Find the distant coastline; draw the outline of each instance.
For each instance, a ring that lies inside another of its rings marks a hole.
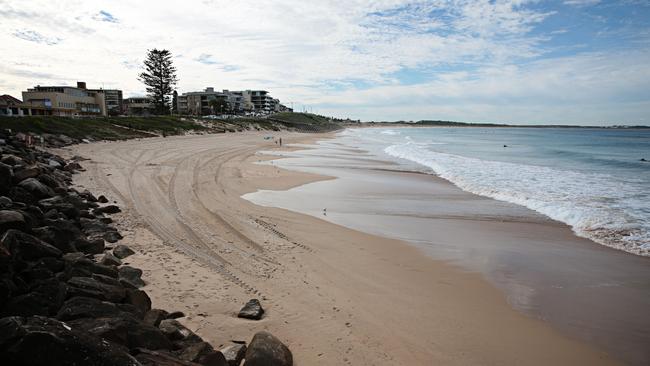
[[[414,122],[399,121],[389,122],[378,122],[374,121],[368,122],[363,122],[362,125],[376,126],[387,127],[385,126],[406,127],[478,127],[525,128],[578,128],[601,129],[650,129],[650,126],[644,125],[619,125],[603,126],[581,125],[538,125],[505,124],[491,123],[476,123],[449,121],[436,120],[422,120]]]

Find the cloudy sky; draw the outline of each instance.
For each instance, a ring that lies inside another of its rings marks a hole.
[[[186,0],[182,1],[0,0],[0,93],[20,97],[20,91],[35,85],[73,85],[76,80],[85,80],[89,87],[120,88],[128,96],[143,95],[144,86],[136,79],[148,48],[165,48],[172,51],[180,80],[178,87],[180,93],[212,86],[218,89],[264,89],[298,110],[306,107],[321,114],[367,120],[399,120],[440,119],[477,122],[590,124],[650,124],[650,0],[571,0],[537,1],[533,0],[365,1],[358,0],[314,1],[297,0],[257,1]]]

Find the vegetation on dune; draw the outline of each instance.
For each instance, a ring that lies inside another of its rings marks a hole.
[[[180,134],[189,131],[199,131],[208,130],[208,128],[200,124],[191,121],[185,118],[181,118],[176,116],[157,116],[153,117],[131,117],[109,118],[107,119],[110,123],[138,130],[159,133],[163,133],[167,135],[171,135]]]
[[[98,118],[86,117],[74,118],[68,117],[44,116],[0,117],[0,129],[10,129],[15,132],[39,134],[65,135],[74,139],[109,140],[118,140],[163,135],[167,136],[183,134],[189,132],[207,133],[224,132],[232,132],[248,130],[267,130],[272,131],[287,130],[309,132],[329,131],[339,129],[341,125],[324,117],[305,113],[278,113],[267,118],[255,117],[248,117],[228,119],[207,119],[192,117],[166,116],[136,117],[108,117]]]
[[[67,117],[43,116],[26,116],[21,118],[11,117],[0,117],[0,128],[5,129],[10,129],[15,132],[41,134],[64,135],[76,139],[82,139],[86,138],[93,139],[115,140],[144,137],[149,137],[153,134],[130,129],[110,123],[111,118],[103,119],[85,118],[75,119]]]
[[[323,116],[307,113],[301,113],[283,112],[272,115],[267,119],[281,124],[285,127],[304,131],[329,131],[341,128],[341,124],[339,122]]]

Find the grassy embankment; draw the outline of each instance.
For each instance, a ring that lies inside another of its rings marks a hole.
[[[340,128],[339,124],[330,122],[327,118],[314,115],[301,113],[279,113],[268,118],[259,118],[255,117],[218,120],[213,120],[190,117],[166,116],[142,117],[71,118],[67,117],[41,116],[11,117],[0,117],[0,128],[4,129],[9,128],[16,132],[39,134],[65,135],[76,140],[84,139],[101,140],[116,140],[163,135],[175,135],[189,133],[208,133],[231,132],[249,130],[287,130],[311,132],[322,131],[330,131]]]

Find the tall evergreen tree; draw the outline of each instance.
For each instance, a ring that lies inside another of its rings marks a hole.
[[[146,86],[146,90],[150,98],[152,99],[155,106],[156,113],[161,114],[169,114],[170,110],[170,96],[177,82],[176,69],[173,65],[171,52],[167,50],[162,50],[154,49],[148,51],[147,57],[144,63],[144,70],[139,76],[139,80],[143,82]]]
[[[175,90],[174,89],[172,96],[172,114],[177,114],[179,113],[178,108],[178,92]]]

